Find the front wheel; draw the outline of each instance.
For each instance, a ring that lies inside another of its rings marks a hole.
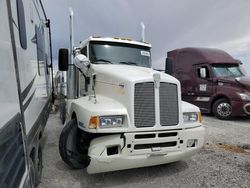
[[[230,103],[227,99],[223,98],[224,99],[220,99],[215,102],[213,106],[213,114],[219,119],[224,120],[228,120],[232,118],[232,107]]]
[[[81,130],[78,128],[76,119],[73,119],[67,123],[64,127],[61,133],[59,140],[59,152],[61,157],[63,161],[71,167],[75,169],[80,169],[85,168],[89,164],[88,149],[86,146],[86,143],[83,143],[81,134]],[[80,148],[84,146],[84,149]],[[81,145],[81,147],[78,146]]]

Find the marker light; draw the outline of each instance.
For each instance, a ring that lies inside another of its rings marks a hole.
[[[201,123],[202,123],[202,116],[201,112],[198,112],[198,122]]]

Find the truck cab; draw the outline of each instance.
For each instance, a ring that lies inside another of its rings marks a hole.
[[[63,160],[69,165],[74,168],[87,168],[88,173],[95,173],[150,166],[172,162],[188,158],[197,152],[202,148],[204,141],[204,127],[202,127],[201,118],[199,108],[193,105],[182,101],[180,83],[176,78],[161,72],[156,71],[151,68],[151,45],[147,43],[124,38],[115,38],[90,37],[73,50],[73,62],[68,62],[69,57],[67,49],[61,49],[59,52],[59,69],[68,72],[67,83],[68,90],[66,104],[66,120],[60,137],[59,148],[60,154]],[[68,84],[75,83],[74,86]]]
[[[218,119],[229,119],[234,116],[243,116],[250,115],[250,77],[247,77],[240,61],[235,59],[227,53],[219,49],[203,48],[181,48],[183,49],[178,49],[168,52],[168,56],[166,60],[166,72],[169,73],[179,79],[181,83],[183,100],[199,106],[202,112],[207,113],[213,113]]]

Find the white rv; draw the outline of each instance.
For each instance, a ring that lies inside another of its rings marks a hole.
[[[0,188],[25,187],[35,187],[40,182],[42,167],[42,150],[40,142],[49,113],[52,102],[52,73],[50,39],[50,25],[43,8],[41,1],[37,0],[19,0],[15,1],[5,0],[0,0],[0,59],[1,63],[0,74],[0,170]]]
[[[173,77],[164,73],[151,69],[151,45],[147,43],[124,38],[116,38],[90,37],[69,53],[67,49],[59,49],[59,70],[67,71],[67,92],[66,117],[65,125],[60,136],[59,147],[60,154],[63,160],[70,166],[74,168],[87,168],[88,173],[95,173],[134,168],[163,164],[185,159],[193,155],[203,147],[205,131],[201,121],[201,116],[199,108],[181,100],[181,95],[180,82]],[[68,62],[69,59],[73,59],[73,61]],[[69,58],[70,54],[74,58]]]

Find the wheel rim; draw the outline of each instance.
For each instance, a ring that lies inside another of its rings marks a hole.
[[[232,111],[231,105],[228,103],[222,103],[220,104],[219,104],[217,108],[217,112],[220,116],[225,117],[229,117],[231,115]]]

